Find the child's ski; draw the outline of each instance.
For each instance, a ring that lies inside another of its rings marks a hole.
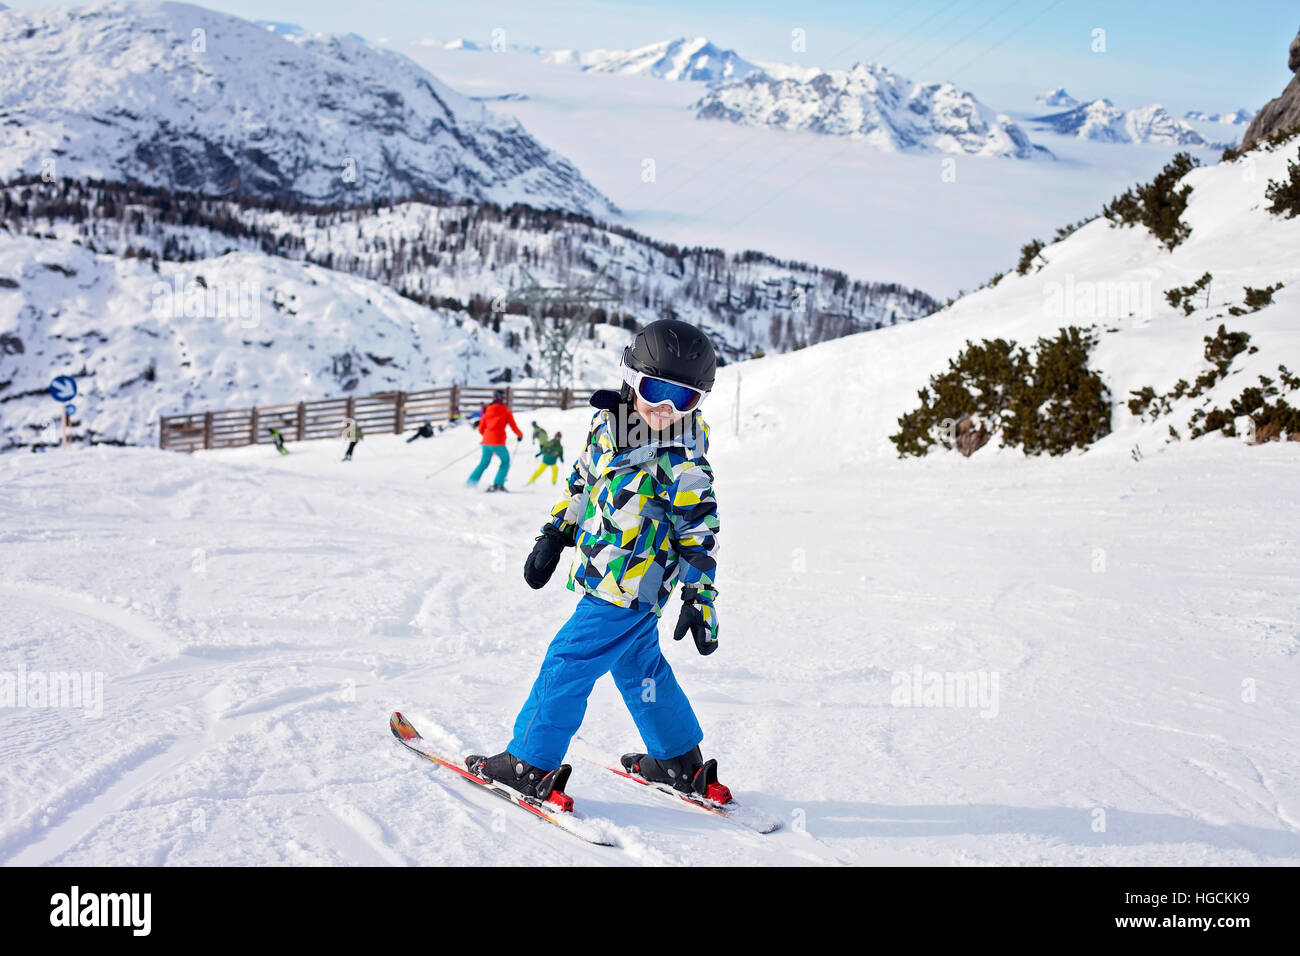
[[[682,793],[665,784],[647,780],[639,775],[587,758],[581,758],[647,789],[691,805],[711,813],[739,826],[764,834],[780,829],[781,822],[754,808],[738,804],[728,793],[726,802],[704,798],[696,794]]]
[[[411,723],[399,711],[390,716],[390,730],[402,746],[421,757],[447,769],[539,818],[560,828],[590,843],[606,846],[617,846],[615,842],[600,829],[573,815],[573,800],[560,789],[555,790],[545,801],[529,798],[495,782],[471,773],[465,768],[432,752]]]

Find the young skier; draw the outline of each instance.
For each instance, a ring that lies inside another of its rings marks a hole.
[[[478,430],[483,436],[480,462],[466,481],[468,486],[475,486],[494,455],[501,460],[492,483],[487,492],[505,491],[504,482],[509,470],[510,458],[506,445],[505,430],[507,426],[515,432],[517,442],[522,441],[523,435],[507,405],[504,391],[498,390],[493,393],[493,400],[485,407],[478,424]]]
[[[659,320],[644,328],[622,355],[622,389],[596,391],[589,401],[597,410],[584,447],[568,479],[567,494],[555,506],[524,566],[524,577],[533,589],[547,584],[565,547],[577,546],[568,586],[584,591],[574,613],[552,641],[506,750],[493,756],[471,755],[465,759],[469,770],[530,796],[546,798],[569,774],[561,762],[583,718],[588,697],[598,677],[611,671],[648,751],[623,755],[624,768],[685,793],[717,794],[716,760],[703,761],[701,727],[658,644],[658,620],[675,584],[681,581],[683,601],[673,636],[678,641],[689,631],[701,655],[717,649],[718,621],[713,605],[718,523],[712,470],[706,459],[709,432],[698,407],[713,386],[716,360],[711,343],[699,329],[678,320]]]
[[[352,418],[347,418],[344,422],[344,429],[341,436],[349,442],[343,461],[351,461],[353,452],[359,441],[363,440],[363,431],[360,425]]]
[[[544,459],[527,483],[532,484],[543,472],[549,466],[551,470],[553,486],[558,482],[558,471],[557,462],[563,455],[560,432],[556,432],[554,436],[548,440],[542,440],[540,449],[535,457],[541,457]]]
[[[431,424],[430,419],[424,419],[420,428],[409,438],[406,443],[411,443],[420,438],[430,438],[434,436],[435,430]]]
[[[283,435],[278,427],[272,427],[268,430],[273,437],[274,445],[281,456],[290,454],[285,445],[285,440]]]

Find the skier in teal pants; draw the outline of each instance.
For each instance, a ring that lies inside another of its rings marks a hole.
[[[486,406],[478,425],[478,430],[483,436],[480,462],[467,480],[468,485],[475,487],[494,455],[501,460],[489,491],[505,491],[504,482],[509,470],[510,458],[506,445],[505,430],[507,426],[515,432],[517,442],[522,440],[523,435],[506,403],[505,393],[499,390],[494,393],[492,402]]]

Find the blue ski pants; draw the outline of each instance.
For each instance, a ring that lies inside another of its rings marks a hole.
[[[500,463],[493,481],[497,485],[503,485],[509,469],[510,458],[506,445],[496,446],[482,445],[481,458],[479,463],[466,481],[470,484],[476,484],[479,480],[494,455],[500,458]]]
[[[658,619],[652,610],[626,609],[586,594],[552,641],[530,694],[516,720],[509,753],[545,771],[559,766],[585,715],[587,701],[596,681],[607,672],[611,673],[651,757],[665,759],[687,753],[703,740],[703,731],[659,646]]]

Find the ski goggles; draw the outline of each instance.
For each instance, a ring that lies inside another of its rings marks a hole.
[[[636,394],[649,406],[668,404],[679,414],[694,410],[708,393],[699,389],[643,373],[624,365],[622,371],[624,381],[628,383]]]

